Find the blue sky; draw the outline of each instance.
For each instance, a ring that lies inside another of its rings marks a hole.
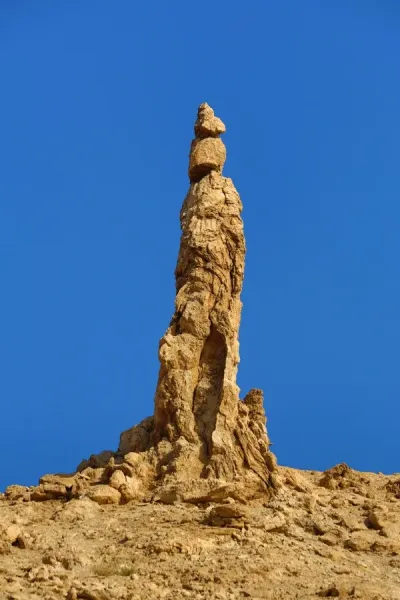
[[[1,131],[0,136],[0,362],[1,366],[0,489],[11,483],[34,484],[43,472],[72,471],[84,456],[118,445],[119,433],[151,413],[158,371],[157,346],[173,312],[175,263],[179,244],[179,211],[188,187],[187,160],[197,105],[207,100],[227,125],[228,158],[224,173],[233,178],[242,198],[248,250],[244,289],[239,382],[243,395],[252,387],[264,388],[269,431],[280,464],[322,470],[344,460],[355,469],[400,472],[400,378],[400,154],[400,4],[396,1],[222,0],[206,5],[179,0],[69,2],[4,0],[0,4]]]

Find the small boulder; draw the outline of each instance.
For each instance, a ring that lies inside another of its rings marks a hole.
[[[62,504],[61,508],[56,511],[53,516],[52,519],[56,521],[73,522],[86,520],[98,517],[100,510],[99,506],[86,497],[79,499],[74,499],[67,503]]]
[[[48,474],[41,477],[38,484],[53,484],[62,486],[69,487],[73,486],[75,482],[75,475],[63,474]]]
[[[137,452],[128,452],[124,457],[124,462],[128,464],[133,467],[135,467],[142,462],[143,462],[143,459],[141,454]]]
[[[106,450],[98,454],[92,454],[89,458],[88,462],[88,466],[95,468],[103,468],[107,466],[110,461],[114,456],[114,452],[110,450]]]
[[[4,530],[4,536],[7,541],[11,544],[12,544],[16,543],[18,539],[21,535],[22,533],[21,528],[17,525],[13,524],[9,526]]]
[[[326,470],[322,475],[322,477],[319,482],[319,485],[322,487],[333,490],[338,489],[343,489],[349,487],[351,480],[351,476],[353,472],[351,468],[345,463],[341,463],[336,465],[330,469]]]
[[[224,504],[222,505],[218,505],[212,508],[206,521],[208,525],[219,527],[232,527],[242,529],[247,522],[246,513],[242,506],[240,506],[233,504]]]
[[[7,487],[5,491],[5,495],[7,499],[13,501],[21,499],[25,501],[30,501],[30,491],[27,487],[19,485],[12,485]]]
[[[28,580],[33,583],[34,582],[44,582],[49,580],[50,576],[49,569],[44,565],[40,565],[39,567],[35,567],[30,570],[27,575]]]
[[[224,144],[220,138],[212,137],[197,139],[193,141],[190,155],[189,174],[191,182],[196,182],[212,171],[221,172],[226,159],[226,149]]]
[[[96,485],[90,488],[86,495],[89,499],[101,505],[106,504],[119,504],[121,500],[121,495],[119,491],[112,487],[107,485],[103,485],[99,484],[101,485]]]
[[[174,503],[180,501],[181,497],[178,488],[174,485],[167,485],[160,489],[158,494],[155,499],[160,503],[169,505]]]
[[[221,517],[226,518],[240,518],[245,516],[246,512],[243,506],[239,506],[235,504],[224,504],[216,506],[212,509],[210,514]]]
[[[381,530],[388,525],[387,516],[387,511],[376,509],[369,513],[366,522],[367,527],[377,530]]]
[[[378,537],[378,539],[372,544],[371,549],[374,553],[393,555],[400,555],[400,542],[395,540],[384,538],[386,537]]]
[[[134,477],[126,477],[126,483],[121,486],[120,491],[123,496],[125,501],[128,501],[139,498],[142,492],[141,482],[138,478],[133,476]]]
[[[359,531],[353,533],[349,539],[345,543],[345,547],[351,550],[356,551],[367,551],[371,548],[376,538],[376,533],[374,536],[373,532],[367,531]]]
[[[70,498],[72,494],[73,485],[67,487],[66,485],[54,483],[43,483],[38,486],[32,489],[31,494],[31,500],[36,501],[43,501],[64,498]]]
[[[198,114],[194,129],[196,137],[200,138],[207,137],[216,137],[226,132],[226,127],[220,118],[216,117],[212,108],[206,103],[199,105]]]
[[[112,474],[109,481],[109,485],[115,489],[118,490],[120,489],[122,485],[126,484],[126,477],[122,471],[121,470],[117,470],[112,473]]]

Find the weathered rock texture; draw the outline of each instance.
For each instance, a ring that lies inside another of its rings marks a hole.
[[[239,356],[238,335],[242,305],[240,299],[244,271],[245,243],[241,216],[242,204],[232,180],[221,175],[226,156],[225,146],[218,136],[225,131],[225,126],[206,103],[199,107],[189,162],[190,187],[183,204],[180,217],[182,234],[176,272],[176,289],[175,312],[170,325],[160,343],[159,356],[161,365],[155,399],[154,421],[145,425],[150,427],[147,438],[140,425],[139,442],[136,435],[126,440],[133,432],[123,434],[120,449],[142,451],[163,441],[174,446],[174,471],[178,477],[214,477],[231,481],[238,478],[249,477],[269,487],[275,463],[266,434],[262,391],[253,389],[241,402],[236,379]]]
[[[274,472],[276,465],[275,456],[270,452],[261,390],[253,389],[241,401],[236,379],[239,356],[238,336],[241,312],[240,295],[243,281],[245,245],[241,215],[242,203],[231,179],[221,176],[226,156],[225,146],[219,136],[225,132],[225,126],[206,103],[199,107],[189,162],[190,187],[181,210],[182,235],[176,270],[176,290],[175,313],[159,347],[160,371],[155,397],[154,415],[121,434],[118,452],[106,451],[81,463],[75,475],[48,475],[41,478],[38,486],[32,490],[16,487],[9,491],[11,495],[34,500],[67,499],[86,496],[99,504],[119,504],[134,500],[155,498],[168,503],[181,499],[191,502],[269,494],[279,484]]]

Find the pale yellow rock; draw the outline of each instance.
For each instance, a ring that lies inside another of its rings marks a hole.
[[[43,565],[36,568],[30,570],[28,574],[28,579],[31,583],[38,582],[43,582],[49,580],[50,575],[49,570],[45,565]]]
[[[375,542],[377,538],[376,534],[370,531],[359,531],[353,533],[350,538],[346,541],[345,546],[350,549],[356,551],[368,551]]]
[[[122,471],[121,470],[117,470],[112,473],[112,474],[109,481],[109,485],[117,490],[119,490],[120,489],[122,485],[126,484],[126,477]]]
[[[218,505],[214,507],[211,511],[210,515],[217,516],[225,518],[238,518],[246,516],[246,510],[243,505],[229,504],[221,504],[223,505]]]
[[[52,484],[66,486],[70,487],[74,485],[76,477],[75,475],[53,474],[48,474],[41,477],[39,481],[40,484]]]
[[[106,466],[113,457],[114,453],[110,450],[105,450],[100,453],[95,455],[95,454],[91,455],[88,461],[88,466],[90,466],[94,468],[102,468]]]
[[[263,525],[264,525],[264,529],[269,532],[283,531],[287,528],[287,524],[286,520],[284,516],[280,514],[279,514],[267,519],[266,519]]]
[[[140,499],[141,494],[140,493],[140,483],[136,480],[128,480],[128,477],[126,483],[122,484],[119,490],[121,494],[123,502],[126,503],[136,500]]]
[[[373,552],[386,554],[391,555],[400,555],[400,540],[388,539],[384,537],[378,536],[375,542],[372,544],[371,549]]]
[[[94,482],[100,482],[103,478],[104,473],[105,469],[103,468],[99,468],[87,467],[81,471],[80,474],[82,477],[93,483]]]
[[[194,130],[196,138],[211,137],[215,137],[222,134],[226,132],[226,128],[222,120],[217,117],[215,117],[213,109],[206,103],[200,105],[198,112],[198,116],[195,125]]]
[[[200,179],[212,171],[221,172],[226,160],[226,149],[224,144],[220,138],[203,138],[193,142],[190,156],[189,171],[189,176],[191,181],[194,182],[200,181]]]
[[[124,461],[133,467],[135,467],[138,465],[143,462],[143,457],[141,454],[134,452],[128,452],[124,457]]]
[[[151,445],[151,436],[154,426],[154,421],[153,417],[148,417],[135,426],[121,433],[119,445],[119,452],[123,455],[131,453],[136,453],[141,450],[146,449]]]
[[[67,495],[67,491],[66,486],[62,485],[47,483],[40,486],[45,494],[50,498],[59,498],[66,497]]]
[[[107,485],[94,485],[87,493],[87,497],[98,504],[119,504],[121,499],[121,495],[119,491]]]
[[[62,505],[59,510],[57,510],[53,517],[53,521],[68,522],[72,522],[87,521],[98,518],[100,510],[101,510],[99,506],[88,498],[85,497],[81,499],[74,499]]]
[[[22,534],[21,528],[17,525],[16,524],[12,524],[5,529],[4,534],[5,537],[7,541],[8,541],[12,544],[16,542],[21,534]]]
[[[9,500],[28,499],[29,499],[29,488],[19,485],[12,485],[7,487],[5,491],[5,495]]]
[[[367,522],[368,526],[379,531],[389,524],[388,523],[387,511],[376,509],[369,513],[367,518]]]
[[[284,479],[284,482],[294,488],[296,491],[306,493],[310,491],[309,484],[301,474],[297,472],[293,469],[287,468],[282,468],[282,475]]]

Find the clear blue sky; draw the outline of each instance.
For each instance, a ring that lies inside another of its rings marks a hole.
[[[400,167],[400,3],[396,0],[301,0],[224,0],[202,5],[187,1],[109,2],[1,0],[0,7],[0,164],[0,387],[1,409],[0,434],[0,489],[12,483],[34,484],[43,472],[72,471],[84,456],[118,445],[119,433],[151,413],[158,369],[157,345],[173,312],[175,262],[179,243],[179,211],[188,187],[187,160],[197,105],[207,100],[227,125],[228,159],[224,173],[233,178],[243,200],[247,250],[239,382],[243,395],[252,387],[264,388],[270,433],[280,463],[304,468],[325,469],[343,460],[361,470],[400,471]]]

